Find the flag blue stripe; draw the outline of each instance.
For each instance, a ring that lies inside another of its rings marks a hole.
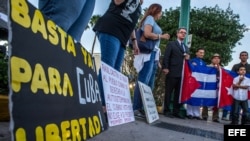
[[[202,82],[198,81],[200,84],[201,86],[197,89],[208,90],[216,90],[217,88],[217,84],[215,81],[214,83],[210,82]]]
[[[192,97],[185,103],[195,106],[213,106],[217,105],[217,98],[196,98]]]
[[[193,74],[195,74],[194,76],[199,83],[200,83],[200,87],[197,89],[206,90],[216,90],[217,88],[216,76],[217,72],[218,72],[216,68],[212,67],[202,66],[197,66],[189,65],[189,66],[191,69]],[[190,96],[192,97],[186,101],[186,103],[195,106],[213,106],[217,105],[217,98],[208,98],[194,97]],[[200,75],[201,73],[203,75]],[[207,82],[204,82],[205,80]],[[213,92],[215,91],[210,91]],[[199,72],[200,74],[198,74]],[[201,78],[199,77],[203,77]],[[202,81],[203,79],[204,81]]]
[[[217,69],[213,67],[200,66],[196,66],[190,65],[190,67],[192,71],[193,72],[197,72],[207,74],[215,74],[216,76],[217,70]]]

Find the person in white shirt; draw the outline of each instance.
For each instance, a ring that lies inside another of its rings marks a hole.
[[[246,77],[245,76],[246,72],[246,68],[244,67],[240,67],[238,71],[238,76],[234,78],[233,83],[233,92],[232,97],[233,95],[232,113],[232,120],[231,124],[236,125],[238,124],[239,115],[238,113],[239,105],[241,109],[242,107],[243,112],[242,114],[241,123],[242,125],[246,124],[247,120],[249,120],[248,105],[248,90],[250,86],[250,79]]]

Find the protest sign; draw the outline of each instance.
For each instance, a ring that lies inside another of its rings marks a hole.
[[[114,126],[134,121],[134,115],[132,105],[129,88],[128,78],[124,75],[106,64],[103,61],[101,64],[101,69],[103,85],[105,97],[106,106],[108,119],[109,126]]]
[[[148,124],[149,123],[151,123],[159,119],[159,115],[158,114],[157,109],[154,98],[152,92],[151,88],[143,83],[139,81],[138,82],[139,86],[142,99],[144,107],[144,109]]]
[[[10,128],[12,140],[19,141],[38,141],[75,140],[85,140],[99,134],[103,131],[107,129],[107,124],[103,113],[96,71],[93,56],[80,44],[74,42],[73,38],[53,22],[46,17],[37,9],[25,0],[9,0],[9,34],[10,52],[9,61],[10,107],[11,117]]]

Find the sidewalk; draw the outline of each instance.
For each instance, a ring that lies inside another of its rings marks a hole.
[[[160,114],[160,119],[155,122],[151,124],[146,123],[146,119],[136,119],[136,121],[116,126],[110,127],[105,131],[98,135],[88,140],[91,141],[154,141],[152,140],[159,141],[214,141],[223,140],[223,130],[224,124],[229,124],[231,121],[221,121],[220,123],[216,123],[211,121],[211,116],[208,121],[192,119],[187,119],[169,118],[164,116]],[[0,141],[10,141],[9,126],[9,122],[0,122]],[[210,114],[211,115],[211,111]]]
[[[210,118],[208,121],[192,119],[186,119],[170,118],[160,115],[160,119],[152,124],[147,124],[145,119],[138,119],[134,122],[129,123],[117,126],[111,127],[106,131],[88,140],[91,141],[154,141],[152,140],[159,141],[210,141],[223,140],[224,136],[223,131],[224,124],[231,123],[228,121],[221,121],[221,123],[212,122]]]

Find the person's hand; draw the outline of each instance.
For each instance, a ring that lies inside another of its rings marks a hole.
[[[219,64],[215,64],[214,67],[218,70],[220,70],[221,66]]]
[[[244,76],[242,75],[240,75],[239,78],[239,82],[236,84],[240,86],[241,82],[244,80]]]
[[[139,46],[137,46],[133,48],[134,55],[138,55],[140,52],[139,48],[137,47]]]
[[[136,39],[135,41],[134,39],[133,44],[133,51],[134,55],[138,55],[140,52]]]
[[[162,70],[164,74],[168,74],[169,73],[169,69],[162,69]]]
[[[163,34],[162,33],[161,38],[164,39],[169,40],[170,39],[170,35],[167,33]]]
[[[185,58],[184,56],[185,60],[189,60],[190,59],[190,55],[188,54],[183,55],[185,56]]]
[[[162,66],[160,62],[159,63],[158,61],[158,66],[161,70]]]
[[[244,80],[244,76],[242,75],[240,75],[239,80],[239,81],[243,81]]]
[[[237,90],[239,86],[238,84],[233,84],[233,86],[232,86],[234,90]]]

